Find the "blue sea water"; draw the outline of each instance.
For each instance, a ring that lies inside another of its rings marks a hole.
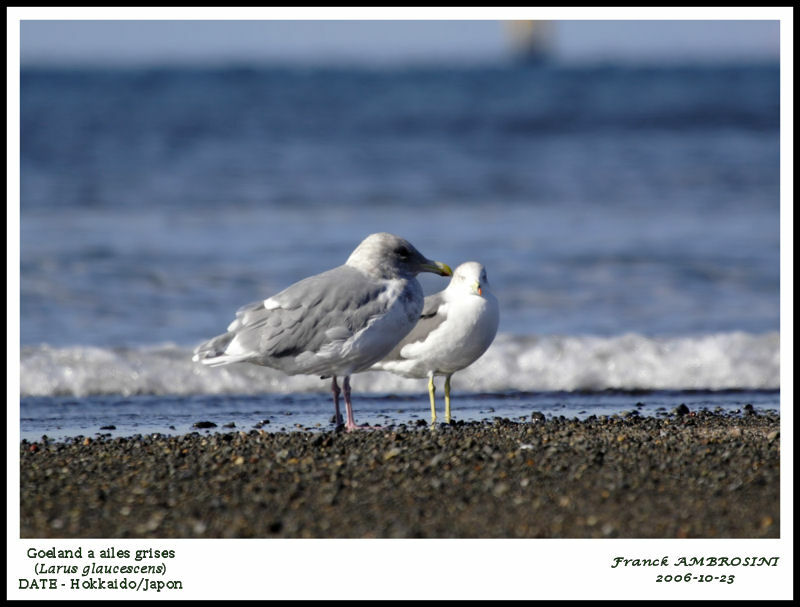
[[[255,394],[269,415],[306,403],[310,395],[329,406],[327,388],[318,378],[288,377],[250,364],[220,369],[200,368],[189,360],[192,347],[225,329],[239,305],[269,296],[301,278],[342,263],[364,235],[386,230],[409,238],[426,256],[455,265],[470,259],[483,262],[501,306],[500,334],[486,356],[453,378],[467,399],[490,393],[494,414],[515,414],[518,394],[590,393],[601,402],[604,391],[654,391],[656,401],[681,400],[680,390],[740,390],[777,407],[779,382],[779,77],[778,65],[665,67],[564,66],[433,68],[322,68],[238,67],[211,69],[24,69],[21,74],[20,266],[21,412],[23,432],[45,418],[57,425],[67,410],[94,411],[103,402],[107,422],[119,421],[119,402],[137,402],[144,417],[151,401],[178,399],[190,413],[222,401],[221,418]],[[421,383],[378,373],[353,378],[364,395],[364,416],[375,414],[373,401],[402,397],[428,411]],[[446,278],[421,276],[426,294],[445,287]],[[565,414],[587,410],[580,398]]]

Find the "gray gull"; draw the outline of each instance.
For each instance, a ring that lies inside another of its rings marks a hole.
[[[225,333],[205,342],[195,349],[193,360],[212,367],[241,362],[247,362],[277,369],[287,374],[313,374],[325,379],[330,377],[335,409],[335,424],[340,425],[338,376],[344,377],[343,386],[348,430],[356,429],[351,402],[350,375],[365,370],[388,354],[397,343],[412,330],[423,311],[424,295],[416,276],[419,272],[430,272],[444,276],[453,275],[450,267],[441,262],[429,260],[405,239],[386,233],[376,233],[365,238],[342,265],[299,281],[272,297],[241,307]]]

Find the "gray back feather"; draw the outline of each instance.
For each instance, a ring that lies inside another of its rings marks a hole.
[[[301,371],[295,358],[306,352],[317,352],[332,341],[348,338],[366,326],[372,317],[384,313],[387,308],[386,302],[379,300],[379,295],[386,287],[384,283],[371,280],[358,270],[347,266],[341,266],[300,281],[270,298],[280,307],[266,309],[262,300],[239,308],[236,319],[229,328],[230,339],[223,340],[219,337],[207,343],[229,343],[235,336],[239,345],[251,354],[243,359],[292,372]]]

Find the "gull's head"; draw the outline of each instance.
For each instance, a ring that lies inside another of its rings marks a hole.
[[[479,296],[483,296],[490,292],[490,288],[485,267],[481,263],[471,261],[460,264],[453,273],[449,288],[455,289]]]
[[[448,265],[441,262],[428,259],[417,250],[413,245],[403,238],[387,233],[375,233],[364,239],[353,252],[347,260],[346,265],[359,269],[373,276],[384,278],[407,278],[415,276],[422,272],[429,272],[444,276],[452,276],[452,271]]]

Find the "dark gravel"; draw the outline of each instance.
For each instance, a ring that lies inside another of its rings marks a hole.
[[[513,537],[736,538],[779,537],[779,416],[773,413],[732,415],[706,412],[681,412],[662,418],[628,415],[577,420],[533,418],[524,424],[498,418],[492,423],[459,423],[433,431],[412,427],[351,433],[319,432],[272,433],[265,431],[191,434],[174,437],[159,435],[92,439],[81,437],[62,443],[20,443],[22,538],[59,537],[365,537],[490,538]]]

